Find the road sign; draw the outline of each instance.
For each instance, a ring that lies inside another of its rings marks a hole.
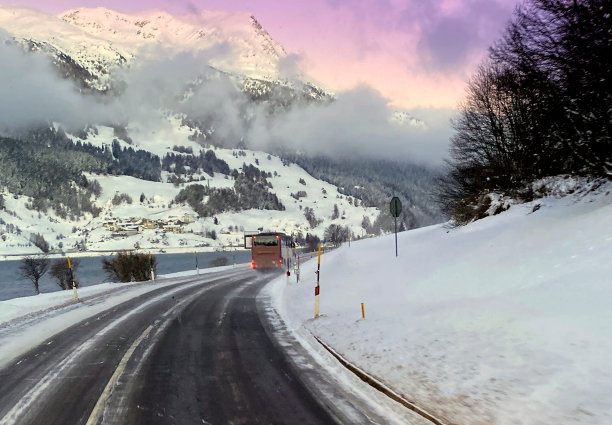
[[[395,247],[396,257],[398,256],[397,241],[397,219],[400,215],[402,208],[401,202],[398,197],[393,197],[390,202],[390,212],[393,217],[394,217],[395,221]]]
[[[391,199],[390,206],[390,212],[393,217],[397,218],[400,214],[402,209],[402,205],[401,202],[398,197],[394,197]]]

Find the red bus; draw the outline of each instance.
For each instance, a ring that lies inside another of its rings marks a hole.
[[[251,269],[266,269],[281,268],[285,267],[285,260],[283,257],[283,248],[286,248],[286,236],[281,233],[261,233],[252,236],[252,247],[251,245],[252,254]]]

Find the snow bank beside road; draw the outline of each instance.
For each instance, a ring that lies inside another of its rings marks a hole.
[[[612,324],[612,185],[607,184],[595,194],[557,199],[547,198],[512,207],[507,212],[453,230],[435,226],[399,234],[399,258],[395,258],[393,236],[357,242],[323,256],[321,268],[321,317],[313,321],[314,289],[316,261],[307,262],[302,269],[302,283],[287,285],[284,276],[266,288],[289,327],[300,333],[311,331],[353,363],[377,377],[425,409],[454,423],[487,424],[534,424],[549,423],[605,425],[612,423],[612,335],[609,328]],[[365,302],[366,320],[361,320],[360,302]]]
[[[159,276],[159,280],[151,282],[121,283],[106,283],[77,289],[81,302],[75,303],[73,299],[73,291],[63,291],[41,294],[35,296],[16,298],[0,302],[0,370],[16,357],[70,326],[84,320],[131,299],[163,287],[182,283],[189,284],[189,278],[196,275],[196,271],[186,271],[182,272]],[[208,274],[232,269],[233,266],[220,267],[201,270],[200,275]],[[245,270],[247,266],[242,265],[235,270]],[[177,290],[186,287],[182,284]],[[193,284],[202,284],[201,280]]]
[[[31,314],[42,313],[43,311],[55,309],[72,304],[74,295],[72,290],[66,291],[59,291],[24,297],[15,298],[3,301],[0,301],[0,328],[5,327],[10,322],[21,317]],[[150,282],[129,282],[125,283],[106,283],[78,288],[79,297],[83,299],[88,299],[93,297],[110,296],[118,292],[124,292],[127,290],[142,290],[147,291],[159,288],[160,286],[156,284],[150,286]],[[194,270],[163,275],[159,275],[158,279],[172,279],[197,275]],[[225,266],[217,268],[205,269],[200,271],[200,274],[210,273],[232,268],[232,266]],[[164,283],[177,283],[175,281]]]

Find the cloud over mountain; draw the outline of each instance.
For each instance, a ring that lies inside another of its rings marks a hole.
[[[69,126],[80,125],[84,123],[104,121],[111,118],[114,112],[92,97],[83,95],[73,81],[61,78],[47,56],[25,53],[22,48],[8,42],[8,36],[0,31],[0,55],[2,62],[0,69],[0,128],[19,128],[44,122],[57,121]]]
[[[281,146],[307,153],[324,153],[335,156],[371,157],[439,164],[446,154],[449,132],[448,120],[453,111],[442,109],[423,109],[411,112],[412,116],[425,120],[427,126],[401,125],[389,119],[394,111],[384,97],[366,84],[337,93],[333,101],[299,101],[307,83],[300,67],[300,55],[276,55],[282,48],[270,39],[254,18],[241,14],[237,18],[227,14],[223,15],[229,26],[225,33],[237,33],[250,38],[245,49],[239,39],[217,36],[205,46],[189,47],[195,32],[175,34],[183,43],[179,49],[163,32],[175,29],[176,19],[166,13],[149,13],[145,16],[125,15],[105,10],[79,9],[63,15],[64,22],[50,16],[50,23],[56,30],[51,37],[38,27],[35,40],[24,39],[24,34],[3,34],[2,52],[9,65],[0,70],[0,112],[4,112],[0,121],[4,127],[56,121],[72,128],[92,124],[120,122],[129,125],[154,128],[166,122],[168,117],[177,114],[199,124],[201,130],[214,132],[215,142],[234,147],[242,141],[261,150]],[[96,62],[99,80],[111,81],[112,92],[104,96],[83,95],[72,80],[60,78],[51,61],[62,55],[84,69]],[[17,38],[22,46],[34,42],[46,48],[47,55],[26,53],[15,46]],[[244,81],[262,69],[268,69],[261,79],[248,80],[261,92],[257,101],[252,92],[245,91]],[[81,41],[94,36],[99,48],[88,51],[73,48],[75,37]],[[160,43],[140,42],[142,35],[134,25],[150,32]],[[106,68],[99,66],[119,54],[127,63],[114,62]],[[273,58],[272,71],[260,64]],[[220,69],[218,64],[233,64],[241,67]],[[209,31],[201,20],[196,28]],[[128,47],[119,43],[124,32]],[[61,39],[62,31],[70,33],[70,38]],[[265,52],[250,59],[244,55]],[[106,45],[104,36],[115,41]],[[116,50],[108,56],[107,46]],[[20,11],[22,20],[29,15]],[[99,56],[100,47],[107,56]],[[261,49],[252,45],[262,42]]]

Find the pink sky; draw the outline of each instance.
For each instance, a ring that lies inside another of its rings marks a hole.
[[[302,68],[311,76],[326,86],[338,91],[352,88],[361,83],[366,83],[382,93],[395,106],[408,108],[421,106],[430,107],[455,107],[464,93],[465,83],[478,63],[486,53],[486,48],[496,40],[509,19],[518,0],[314,0],[304,1],[282,0],[196,0],[189,1],[149,0],[133,1],[115,0],[15,0],[11,3],[30,7],[50,13],[57,13],[71,8],[101,6],[125,12],[149,9],[163,9],[173,13],[187,13],[199,10],[245,10],[251,12],[277,41],[289,52],[300,55]]]

